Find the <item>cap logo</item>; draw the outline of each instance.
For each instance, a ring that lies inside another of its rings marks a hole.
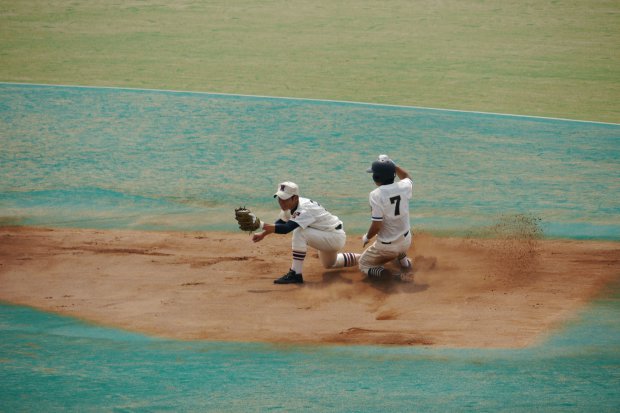
[[[284,191],[285,189],[285,185],[281,185],[280,188],[281,191]]]

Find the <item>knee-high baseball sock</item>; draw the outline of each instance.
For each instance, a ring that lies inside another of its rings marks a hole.
[[[351,253],[337,253],[336,263],[331,268],[337,268],[357,266],[360,258],[361,254]]]
[[[367,274],[370,278],[377,279],[389,276],[390,272],[383,267],[381,266],[377,267],[373,267],[367,270]]]
[[[291,269],[296,273],[298,274],[302,274],[303,264],[306,256],[306,252],[304,251],[297,251],[293,250],[292,252],[293,256],[292,265]]]

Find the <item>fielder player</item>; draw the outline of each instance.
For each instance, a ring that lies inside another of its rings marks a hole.
[[[409,216],[409,201],[412,197],[413,187],[413,181],[408,172],[398,166],[386,155],[380,155],[368,170],[377,186],[369,195],[369,199],[371,210],[371,224],[367,232],[362,238],[364,248],[375,235],[376,241],[364,251],[359,260],[359,269],[372,280],[388,279],[392,273],[383,266],[384,264],[395,259],[401,267],[402,273],[407,274],[412,268],[411,260],[407,256],[407,252],[412,242],[412,235]],[[397,175],[399,182],[394,182]]]
[[[262,223],[263,232],[254,234],[253,241],[257,242],[261,241],[268,235],[273,233],[282,234],[292,233],[292,266],[287,273],[273,282],[278,284],[303,283],[302,269],[307,252],[308,246],[317,249],[323,266],[327,268],[336,268],[357,266],[360,254],[338,252],[345,246],[346,236],[342,221],[336,216],[328,212],[325,208],[315,201],[299,196],[299,186],[292,182],[280,182],[274,197],[278,200],[281,210],[279,219],[273,224]]]

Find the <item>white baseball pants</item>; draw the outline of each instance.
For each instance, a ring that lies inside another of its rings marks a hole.
[[[306,252],[308,246],[317,249],[322,263],[325,268],[329,268],[333,266],[336,261],[338,252],[343,249],[346,242],[346,234],[344,230],[323,231],[308,227],[305,229],[298,227],[292,232],[292,251]]]
[[[381,242],[377,240],[362,253],[359,262],[359,267],[362,272],[367,275],[370,268],[378,267],[398,257],[402,253],[407,253],[412,241],[412,235],[410,230],[406,236],[400,236],[397,240],[387,244]]]

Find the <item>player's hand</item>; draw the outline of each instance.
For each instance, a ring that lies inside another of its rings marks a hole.
[[[266,232],[261,232],[263,233],[254,233],[252,237],[252,241],[256,243],[262,241],[267,234]]]
[[[363,245],[364,248],[369,242],[369,238],[368,240],[367,234],[364,234],[361,239],[362,239]]]

